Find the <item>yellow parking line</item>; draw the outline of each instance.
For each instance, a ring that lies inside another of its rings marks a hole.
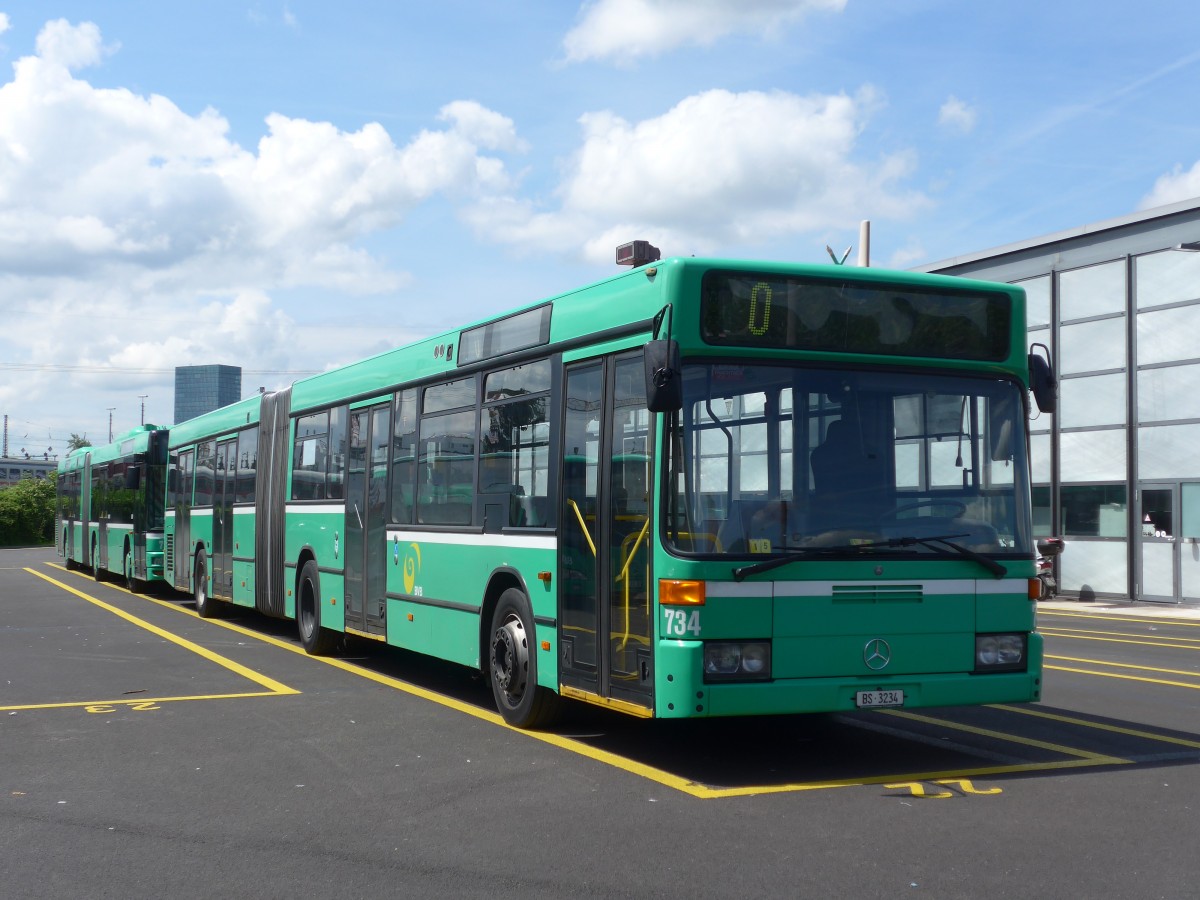
[[[1093,659],[1058,656],[1047,656],[1044,658],[1067,662],[1082,663],[1096,665],[1175,675],[1190,676],[1200,680],[1200,671],[1178,670],[1132,664],[1111,662]]]
[[[1043,617],[1062,618],[1070,618],[1140,624],[1167,625],[1182,627],[1200,628],[1200,621],[1187,619],[1163,617],[1147,618],[1134,618],[1130,616],[1108,616],[1100,614],[1064,613],[1038,610],[1038,617],[1040,621]]]
[[[1050,626],[1047,631],[1039,628],[1039,632],[1065,636],[1072,636],[1076,635],[1085,636],[1139,637],[1151,640],[1172,641],[1179,641],[1186,645],[1200,645],[1200,637],[1181,637],[1170,635],[1147,634],[1143,631],[1122,631],[1114,632],[1062,626]]]
[[[283,693],[300,693],[296,691],[280,692],[274,691],[226,694],[164,697],[123,697],[119,699],[81,701],[0,706],[0,711],[19,711],[98,707],[143,706],[160,703],[220,699],[234,699],[258,697],[279,696]]]
[[[699,799],[716,799],[884,784],[894,782],[931,781],[944,778],[965,778],[1028,773],[1108,765],[1129,764],[1129,760],[1054,745],[908,713],[903,716],[928,721],[939,726],[967,731],[1063,753],[1077,758],[1068,760],[910,773],[893,773],[885,775],[780,784],[763,784],[729,788],[711,787],[570,738],[551,733],[523,730],[507,725],[499,714],[332,657],[311,656],[299,646],[219,619],[207,619],[209,623],[299,654],[354,675],[463,713],[514,733],[596,761]],[[196,613],[177,604],[142,595],[136,597],[196,618]]]
[[[1166,743],[1200,749],[1200,742],[1176,737],[1077,718],[1030,707],[998,704],[992,707],[1023,715],[1051,720],[1073,725]]]
[[[1101,677],[1155,684],[1166,686],[1173,686],[1192,689],[1200,689],[1200,683],[1194,684],[1115,673],[1107,672],[1102,672],[1063,666],[1044,665],[1044,669],[1081,674],[1086,674]],[[1098,663],[1102,665],[1111,665],[1108,663]]]
[[[162,638],[215,663],[265,688],[273,694],[298,694],[298,691],[190,641],[156,626],[120,609],[39,572],[31,568],[25,568],[25,571],[54,585]]]
[[[950,721],[901,710],[880,710],[888,715],[960,731],[1076,757],[1086,760],[1123,763],[1128,763],[1130,760],[1118,759],[1099,754],[1011,734]]]
[[[1070,639],[1090,640],[1100,642],[1130,644],[1175,649],[1200,650],[1200,647],[1187,644],[1169,643],[1174,640],[1192,640],[1188,639],[1165,638],[1154,640],[1138,640],[1093,636],[1086,634],[1074,634],[1043,630],[1039,629],[1039,633],[1048,636]]]

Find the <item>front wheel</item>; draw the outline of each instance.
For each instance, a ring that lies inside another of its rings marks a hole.
[[[298,582],[296,617],[300,641],[306,652],[312,655],[327,655],[333,650],[337,637],[335,633],[321,626],[321,597],[319,585],[319,571],[316,561],[309,559],[302,568]]]
[[[548,724],[557,714],[558,696],[537,683],[536,639],[533,627],[533,618],[528,599],[522,591],[511,588],[504,591],[493,614],[488,656],[490,680],[498,710],[509,725],[521,728],[536,728]]]

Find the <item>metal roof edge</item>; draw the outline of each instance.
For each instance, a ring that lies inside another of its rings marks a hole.
[[[1176,203],[1150,208],[1126,215],[1103,220],[981,251],[966,254],[915,267],[910,271],[930,273],[1017,253],[1043,246],[1088,236],[1186,212],[1195,211],[1200,212],[1200,197],[1194,197]]]

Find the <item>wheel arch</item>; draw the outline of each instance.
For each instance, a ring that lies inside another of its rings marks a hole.
[[[507,589],[514,588],[520,590],[530,602],[532,613],[532,602],[527,585],[519,572],[511,567],[505,566],[494,570],[489,577],[480,608],[478,636],[479,670],[486,672],[489,648],[492,617],[501,596]]]
[[[294,569],[293,586],[294,591],[298,589],[301,573],[307,562],[312,561],[316,564],[317,558],[315,550],[311,545],[305,544],[300,549],[297,555]]]

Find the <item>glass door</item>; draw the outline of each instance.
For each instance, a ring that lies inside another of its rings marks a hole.
[[[390,425],[390,404],[350,411],[346,467],[345,550],[344,570],[345,622],[347,627],[375,634],[383,634],[386,608],[386,490]]]
[[[1200,482],[1182,482],[1180,486],[1180,525],[1178,550],[1181,588],[1180,599],[1186,601],[1200,600]]]
[[[217,444],[216,454],[216,469],[213,490],[213,508],[212,523],[213,535],[211,568],[213,597],[232,599],[233,515],[233,505],[235,497],[237,460],[237,440]]]
[[[190,515],[193,498],[193,484],[195,451],[191,450],[179,454],[176,475],[174,496],[175,522],[173,542],[173,584],[177,589],[186,591],[190,589],[191,560]]]
[[[1176,483],[1142,483],[1139,488],[1138,520],[1139,524],[1139,599],[1158,602],[1180,602],[1180,544],[1177,539],[1180,486]]]
[[[601,696],[649,706],[652,684],[652,618],[650,606],[650,420],[644,396],[644,366],[640,353],[580,365],[567,370],[562,453],[562,505],[560,509],[559,612],[563,683]]]

